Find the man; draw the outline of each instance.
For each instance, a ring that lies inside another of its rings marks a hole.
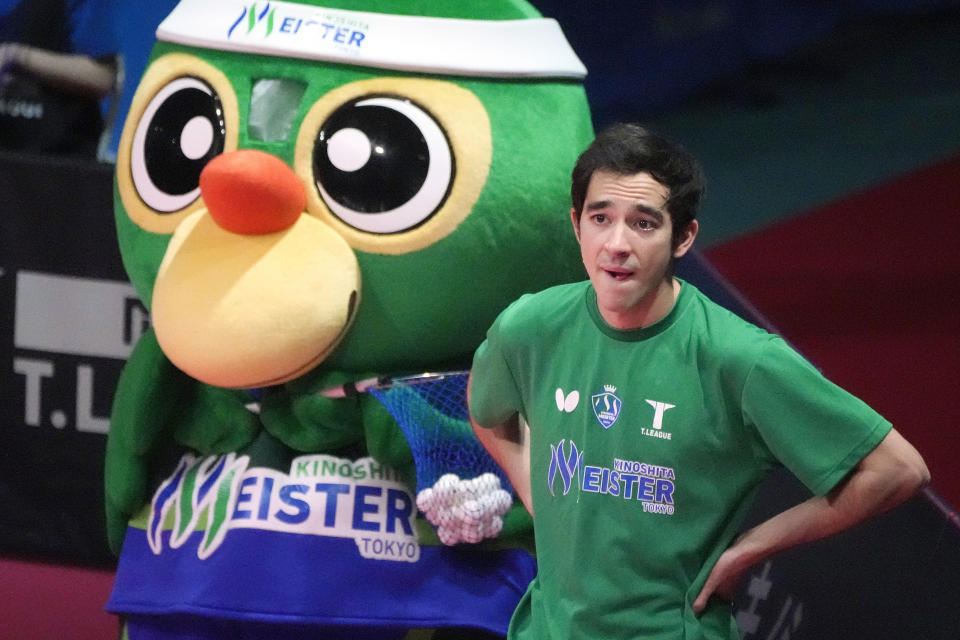
[[[475,356],[470,385],[470,408],[476,436],[508,474],[519,497],[534,516],[539,571],[513,616],[510,638],[739,639],[727,600],[745,570],[777,551],[836,532],[898,504],[919,490],[930,478],[921,456],[880,415],[824,378],[780,339],[746,322],[706,299],[695,287],[672,276],[674,261],[688,252],[698,232],[696,213],[704,187],[698,163],[678,146],[635,125],[617,125],[600,134],[579,159],[573,173],[571,218],[589,280],[522,297],[499,316]],[[773,465],[783,463],[814,492],[815,496],[736,537],[759,483]],[[529,443],[522,441],[518,415],[529,425]]]

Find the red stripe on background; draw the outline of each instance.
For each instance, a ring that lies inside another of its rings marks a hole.
[[[0,558],[0,638],[37,639],[108,640],[119,637],[119,624],[116,618],[104,610],[113,582],[113,571],[80,568]]]

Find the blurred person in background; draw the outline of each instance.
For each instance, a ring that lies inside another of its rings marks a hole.
[[[112,117],[110,107],[114,105],[120,77],[120,60],[111,27],[113,11],[108,0],[0,0],[0,148],[37,153],[52,153],[104,159],[100,143]]]

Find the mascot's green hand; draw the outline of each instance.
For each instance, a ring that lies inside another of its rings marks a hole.
[[[292,381],[283,386],[265,389],[261,403],[260,418],[265,430],[292,449],[303,452],[330,452],[359,442],[363,435],[362,429],[360,397],[330,398],[321,395],[317,390],[341,385],[363,378],[362,374],[328,371],[318,379],[314,378],[307,383],[303,379]]]
[[[405,436],[390,413],[372,394],[366,393],[339,398],[324,397],[318,391],[373,377],[372,373],[327,371],[318,379],[292,381],[283,386],[265,390],[261,405],[260,419],[266,431],[294,450],[313,453],[336,453],[338,449],[357,445],[361,446],[353,455],[368,455],[399,472],[412,487],[416,487],[413,458]]]
[[[195,381],[190,398],[184,398],[182,411],[176,415],[175,442],[203,454],[223,454],[239,450],[251,443],[260,430],[259,418],[247,406],[253,399],[247,392],[215,387]]]

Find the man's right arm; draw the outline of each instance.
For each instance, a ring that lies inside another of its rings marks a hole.
[[[518,497],[529,513],[533,514],[531,498],[530,471],[529,453],[520,423],[518,414],[513,414],[510,418],[499,424],[488,427],[478,424],[471,415],[470,422],[476,437],[498,465],[504,470]],[[469,403],[472,373],[467,388],[467,398]]]
[[[797,545],[820,539],[844,530],[862,521],[895,507],[917,493],[929,481],[930,475],[922,458],[913,446],[892,428],[875,449],[865,456],[846,478],[824,496],[815,496],[770,518],[745,532],[722,554],[710,573],[703,588],[693,604],[693,610],[698,614],[705,608],[711,595],[716,592],[729,599],[743,573],[772,554]]]

